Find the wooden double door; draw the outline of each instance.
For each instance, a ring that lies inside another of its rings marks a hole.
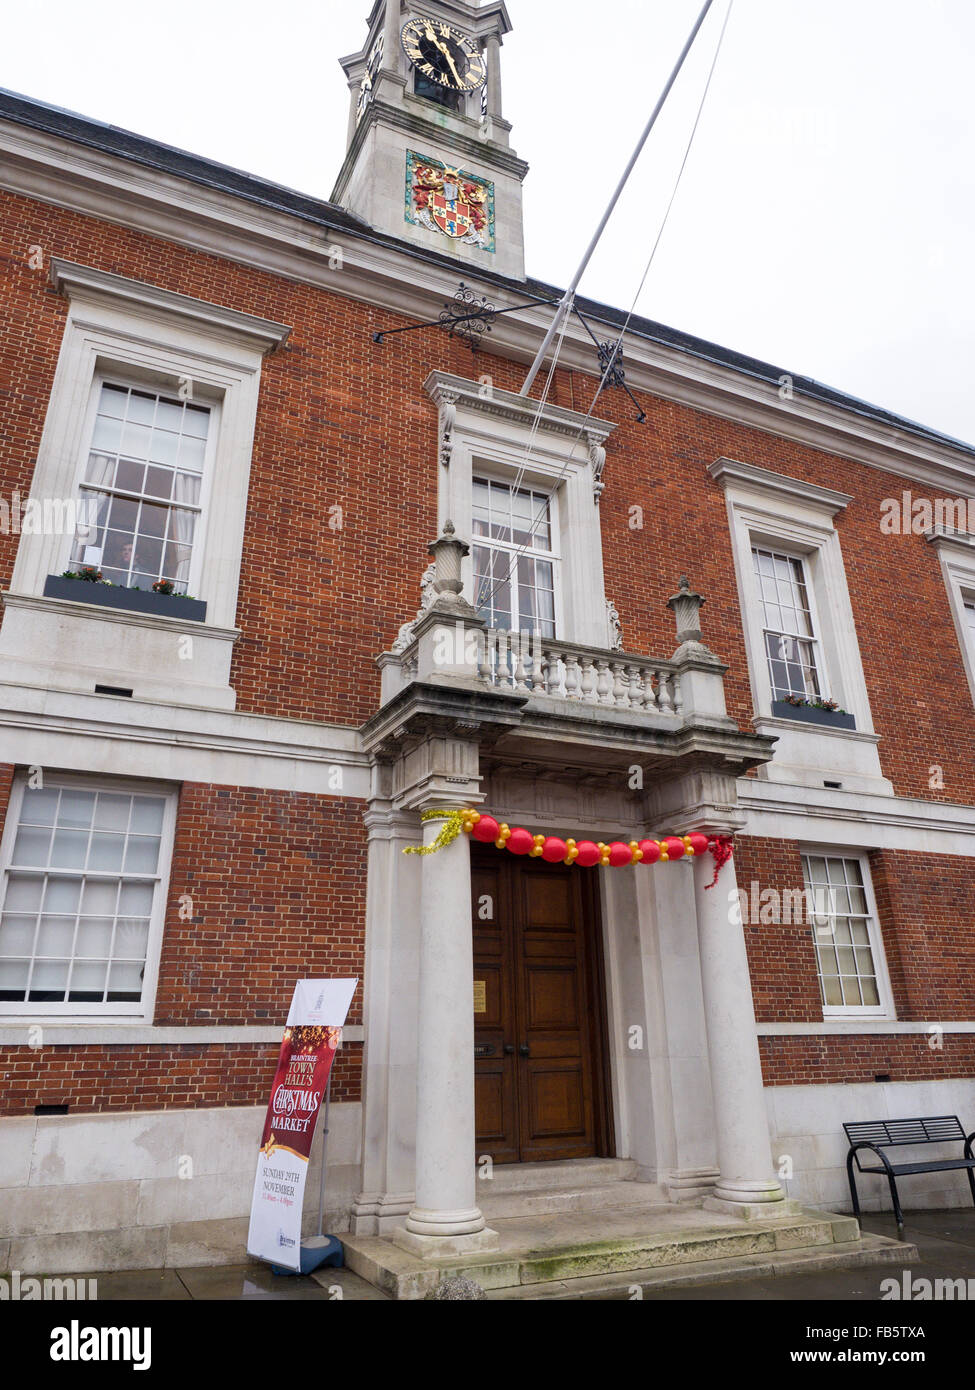
[[[472,848],[476,1128],[478,1156],[488,1154],[498,1163],[590,1157],[611,1152],[603,1060],[605,1056],[598,907],[593,873],[514,856],[474,844]]]

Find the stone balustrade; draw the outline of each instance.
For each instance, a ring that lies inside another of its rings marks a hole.
[[[462,564],[470,549],[447,521],[441,535],[427,547],[435,562],[424,578],[423,605],[414,620],[404,625],[392,649],[377,658],[382,674],[382,705],[386,704],[413,683],[455,681],[507,691],[530,699],[566,701],[579,707],[600,707],[653,718],[727,721],[723,684],[724,666],[702,642],[698,615],[704,600],[682,576],[678,591],[666,602],[676,618],[678,649],[670,660],[587,646],[562,639],[489,628],[463,595]]]
[[[679,716],[682,709],[680,677],[672,662],[584,647],[529,633],[508,632],[502,629],[490,629],[477,634],[479,679],[492,686],[510,689],[521,694],[551,697],[654,715]]]

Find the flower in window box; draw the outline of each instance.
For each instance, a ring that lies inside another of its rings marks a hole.
[[[781,703],[789,704],[794,707],[815,709],[842,714],[847,714],[845,710],[840,707],[836,701],[824,699],[818,696],[811,700],[793,694],[783,697]]]
[[[101,571],[94,566],[82,566],[79,570],[75,571],[70,570],[63,572],[62,577],[70,579],[76,579],[94,583],[110,583],[104,579]]]
[[[167,579],[160,579],[153,583],[152,588],[153,592],[166,595],[171,595],[175,594],[175,586],[174,581]]]

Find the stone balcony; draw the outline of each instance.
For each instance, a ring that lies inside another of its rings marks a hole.
[[[698,612],[704,601],[684,577],[668,604],[676,620],[677,650],[668,658],[591,647],[560,639],[490,629],[462,595],[461,562],[469,550],[448,521],[443,534],[428,548],[435,561],[424,589],[424,605],[416,619],[403,628],[392,650],[377,658],[383,676],[380,708],[361,730],[366,748],[387,757],[406,740],[440,734],[472,738],[503,759],[573,769],[661,768],[677,759],[696,759],[735,775],[770,758],[773,740],[742,733],[726,713],[723,682],[726,666],[702,643]]]

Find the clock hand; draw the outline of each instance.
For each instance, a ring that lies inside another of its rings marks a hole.
[[[447,47],[436,35],[431,26],[427,24],[425,30],[425,37],[436,46],[447,60],[453,73],[455,80],[459,86],[462,84],[450,51]]]
[[[454,62],[452,55],[446,47],[443,50],[454,76],[456,84],[459,87],[463,85],[461,79]]]

